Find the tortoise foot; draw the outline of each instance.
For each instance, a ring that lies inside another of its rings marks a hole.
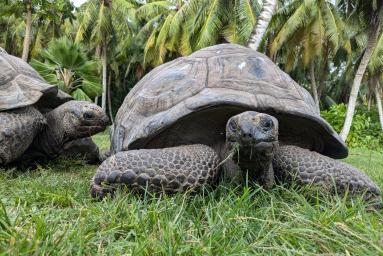
[[[345,163],[335,160],[312,151],[294,146],[281,146],[274,155],[273,160],[273,166],[277,179],[290,181],[294,180],[301,184],[311,184],[317,186],[324,192],[338,193],[342,195],[347,192],[351,195],[363,195],[366,201],[371,201],[378,206],[381,204],[381,192],[377,185],[365,174],[354,167]]]
[[[114,188],[110,187],[103,187],[102,185],[98,185],[93,182],[91,186],[91,193],[92,197],[97,199],[100,200],[101,200],[109,195],[112,197],[113,197],[115,190]]]
[[[197,190],[205,185],[210,185],[215,183],[219,175],[218,169],[219,158],[215,151],[209,147],[204,145],[189,145],[176,147],[160,149],[145,149],[120,152],[110,157],[103,162],[98,169],[93,179],[92,192],[93,197],[101,197],[106,193],[113,191],[113,188],[121,185],[127,186],[129,190],[140,192],[146,191],[155,193],[159,192],[163,192],[171,194],[188,190]]]

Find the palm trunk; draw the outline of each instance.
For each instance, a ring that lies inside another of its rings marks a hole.
[[[95,50],[95,54],[96,58],[101,58],[101,46],[99,45],[97,45]]]
[[[99,43],[96,47],[95,54],[96,58],[101,59],[102,55],[101,57],[101,48],[102,48],[100,44]],[[94,100],[94,103],[98,105],[99,100],[99,96],[96,96]]]
[[[383,131],[383,112],[381,99],[379,91],[379,82],[378,80],[375,88],[376,105],[377,104],[378,111],[380,123],[382,129]]]
[[[112,122],[113,123],[114,123],[113,116],[112,106],[111,95],[111,72],[109,73],[108,82],[107,94],[108,104],[109,112],[109,116]]]
[[[361,61],[357,70],[353,83],[348,103],[347,111],[345,121],[342,129],[340,135],[344,142],[346,141],[351,127],[355,110],[357,98],[363,76],[366,70],[368,64],[371,57],[377,41],[379,35],[380,29],[379,23],[376,19],[376,22],[372,27],[369,34],[369,37],[366,48]]]
[[[257,23],[250,36],[250,38],[247,46],[253,50],[257,50],[260,44],[265,33],[269,23],[276,8],[277,2],[277,0],[264,0],[262,10],[258,18],[258,19]]]
[[[102,54],[101,58],[102,66],[102,99],[101,106],[104,112],[106,112],[106,107],[107,81],[107,54],[106,49],[107,49],[105,41],[102,46]]]
[[[372,97],[371,93],[368,93],[368,99],[367,106],[369,112],[371,109]]]
[[[28,0],[27,5],[26,24],[24,41],[23,42],[23,46],[22,59],[25,61],[29,60],[28,59],[29,52],[31,40],[32,21],[32,4],[30,0],[29,2]]]
[[[313,61],[312,61],[310,65],[310,72],[311,88],[314,100],[318,113],[320,112],[319,101],[317,88],[315,74],[315,65]]]
[[[319,84],[317,90],[318,97],[319,101],[320,101],[322,94],[325,89],[326,85],[326,81],[328,80],[328,73],[329,75],[328,68],[328,57],[330,53],[329,52],[329,48],[326,44],[326,51],[323,57],[323,62],[321,70],[321,72],[319,80]]]

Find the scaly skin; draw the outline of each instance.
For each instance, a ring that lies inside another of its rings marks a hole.
[[[378,199],[381,193],[378,187],[369,177],[352,166],[322,155],[316,152],[294,146],[282,146],[274,153],[273,160],[273,165],[275,174],[278,179],[288,181],[295,180],[301,184],[312,184],[319,187],[323,192],[335,192],[342,194],[347,190],[352,194],[360,194],[365,193],[365,200]]]
[[[34,138],[43,128],[45,124],[45,118],[38,110],[33,107],[27,107],[3,112],[0,112],[0,166],[5,165],[17,159],[25,152],[32,142]]]
[[[145,149],[120,152],[110,157],[101,164],[96,173],[92,181],[91,190],[93,197],[103,198],[108,193],[112,193],[118,185],[125,185],[133,190],[140,191],[147,189],[152,192],[162,192],[170,193],[182,192],[188,190],[197,190],[206,185],[214,184],[219,176],[219,157],[213,149],[205,145],[191,145],[160,149]]]

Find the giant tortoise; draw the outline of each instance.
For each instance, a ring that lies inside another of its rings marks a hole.
[[[57,87],[46,83],[36,71],[24,61],[7,53],[0,47],[0,162],[0,166],[11,164],[27,164],[39,159],[48,159],[56,157],[62,152],[65,143],[81,138],[89,136],[104,130],[109,123],[109,119],[102,109],[96,105],[85,101],[75,101],[68,95],[61,91]]]
[[[335,189],[339,192],[365,193],[365,198],[380,198],[380,190],[366,175],[350,165],[337,161],[331,158],[345,158],[348,154],[348,148],[329,124],[321,118],[309,93],[282,71],[265,55],[244,47],[232,44],[222,44],[202,49],[186,57],[182,57],[158,67],[151,71],[131,90],[117,114],[111,141],[111,156],[100,165],[92,181],[92,195],[101,198],[110,192],[112,193],[118,185],[126,185],[134,190],[162,191],[171,193],[197,189],[207,184],[215,184],[222,173],[228,177],[233,177],[237,174],[267,187],[272,186],[276,180],[297,180],[299,185],[313,183],[325,191]]]

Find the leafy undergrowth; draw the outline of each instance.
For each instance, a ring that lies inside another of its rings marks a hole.
[[[258,187],[238,186],[231,184],[223,184],[216,189],[195,195],[164,196],[155,198],[143,196],[139,197],[122,191],[118,193],[115,198],[97,202],[91,199],[89,191],[89,182],[97,166],[85,165],[80,161],[56,160],[48,165],[29,172],[10,170],[0,171],[0,253],[8,255],[26,254],[47,255],[99,254],[116,255],[171,255],[175,254],[194,255],[206,254],[217,255],[261,254],[276,255],[312,255],[316,254],[375,255],[383,254],[383,221],[382,210],[367,210],[365,205],[359,200],[351,202],[335,197],[318,197],[306,188],[276,187],[270,191],[264,191]],[[346,161],[362,169],[383,188],[383,155],[372,151],[354,149]],[[108,140],[106,135],[98,135],[96,139],[103,149],[107,148]]]

